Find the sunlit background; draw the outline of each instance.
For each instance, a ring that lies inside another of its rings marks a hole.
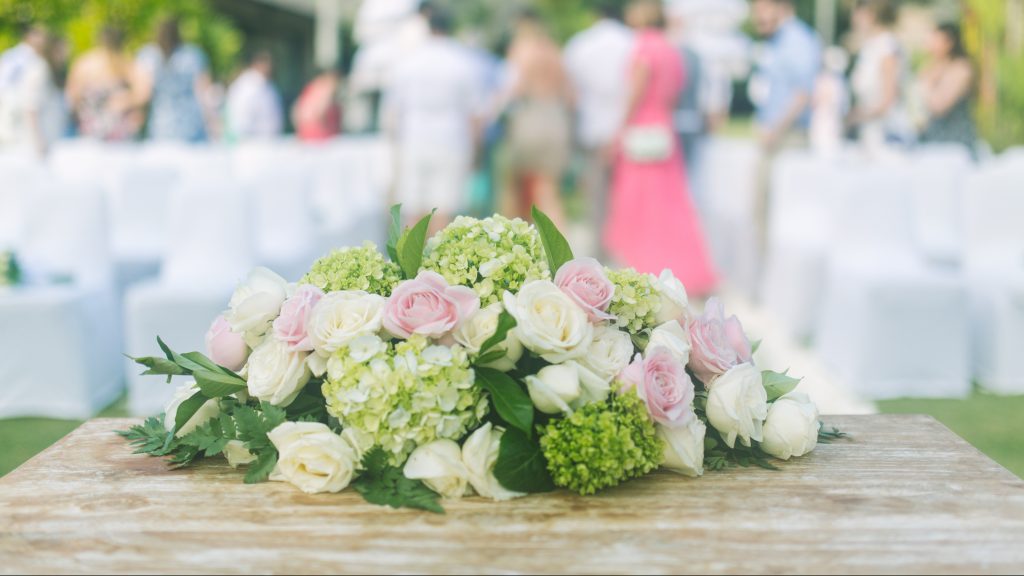
[[[694,307],[717,295],[761,344],[755,359],[762,367],[792,372],[825,413],[917,412],[932,414],[1012,471],[1024,476],[1024,41],[1024,0],[665,0],[660,19],[624,0],[0,0],[0,475],[7,473],[89,417],[158,414],[174,387],[146,377],[125,357],[155,354],[157,333],[179,350],[203,350],[206,330],[249,267],[263,264],[296,281],[317,257],[336,247],[385,241],[387,206],[401,200],[409,218],[439,206],[440,221],[460,214],[525,216],[534,202],[562,223],[578,252],[644,268],[608,244],[607,232],[648,225],[640,215],[616,214],[618,197],[634,205],[685,209],[672,217],[705,243],[719,281],[712,290],[690,290]],[[617,19],[625,8],[630,21],[672,44],[685,87],[667,107],[687,178],[678,186],[630,179],[630,132],[622,120],[638,76],[631,54],[635,33]],[[660,248],[687,267],[704,249],[688,243]]]

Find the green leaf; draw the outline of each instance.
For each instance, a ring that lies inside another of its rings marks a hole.
[[[763,341],[764,340],[756,340],[758,341],[754,341],[751,345],[751,354],[756,354],[759,349],[760,348]]]
[[[507,310],[503,310],[499,316],[495,333],[482,344],[478,356],[478,363],[486,363],[501,359],[505,354],[499,350],[500,355],[492,360],[482,360],[495,348],[505,342],[509,331],[516,327],[517,323],[515,319]]]
[[[277,464],[278,456],[277,450],[272,447],[258,452],[256,461],[250,464],[248,469],[244,478],[244,483],[249,484],[260,483],[266,481]]]
[[[505,373],[492,369],[479,367],[475,370],[477,383],[483,388],[489,392],[496,411],[501,418],[512,427],[521,431],[528,437],[532,436],[532,431],[534,412],[533,404],[529,396],[523,389],[521,385]]]
[[[239,377],[234,375],[228,375],[221,372],[215,372],[203,369],[192,372],[198,387],[207,398],[218,398],[231,395],[245,389],[247,383]]]
[[[390,208],[391,222],[389,227],[388,240],[386,246],[387,252],[392,262],[399,263],[398,244],[402,233],[401,220],[401,204],[396,204]]]
[[[168,375],[167,381],[170,382],[172,376],[179,375],[187,375],[188,371],[185,370],[172,361],[164,358],[156,357],[139,357],[141,358],[128,357],[138,364],[147,368],[141,375]]]
[[[506,489],[524,493],[536,493],[552,491],[555,487],[547,468],[547,462],[536,439],[532,439],[520,430],[508,429],[501,438],[498,457],[494,470],[495,477]]]
[[[819,429],[818,442],[826,444],[841,439],[849,439],[850,437],[848,434],[841,431],[837,428],[833,426],[826,427],[824,424],[821,424]]]
[[[204,369],[209,371],[216,372],[235,377],[241,379],[236,373],[226,368],[215,363],[200,352],[189,352],[181,354],[180,356],[200,366]]]
[[[201,392],[197,392],[187,400],[180,404],[176,412],[174,430],[175,432],[181,429],[196,413],[209,399]]]
[[[355,490],[363,496],[366,501],[374,504],[396,508],[413,508],[441,514],[445,511],[438,501],[439,495],[431,490],[419,480],[407,479],[400,468],[389,465],[387,455],[381,448],[377,447],[365,454],[362,464],[364,469],[362,474],[352,485]]]
[[[134,453],[155,456],[165,456],[174,445],[174,434],[166,429],[164,422],[164,415],[158,417],[152,417],[145,420],[143,424],[132,426],[127,430],[117,431],[116,433],[126,439],[134,449]]]
[[[769,403],[773,402],[796,388],[800,381],[800,379],[789,376],[788,371],[781,373],[770,371],[762,371],[762,382],[767,394]]]
[[[406,279],[416,278],[421,266],[430,221],[435,211],[420,220],[413,228],[406,230],[400,238],[397,245],[398,262]]]
[[[553,278],[561,266],[574,258],[571,248],[568,242],[548,216],[534,206],[532,210],[533,219],[538,230],[548,261],[550,272]]]

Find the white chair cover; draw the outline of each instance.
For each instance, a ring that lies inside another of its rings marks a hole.
[[[748,296],[752,296],[756,290],[761,267],[757,220],[761,216],[757,214],[758,168],[761,154],[752,141],[717,138],[708,139],[705,160],[705,171],[716,176],[708,179],[707,193],[708,221],[705,226],[712,254],[718,268],[729,282]]]
[[[368,240],[381,245],[386,241],[386,213],[391,177],[391,160],[389,148],[383,140],[369,138],[338,139],[322,147],[310,148],[308,154],[315,159],[312,203],[318,220],[320,252],[347,245],[359,245]]]
[[[0,156],[0,217],[0,250],[13,249],[20,241],[27,215],[29,191],[35,187],[43,175],[43,166],[34,156],[17,154],[5,154]]]
[[[947,146],[933,145],[917,149],[913,155],[913,176],[911,183],[914,199],[915,224],[914,229],[916,241],[926,258],[937,263],[957,264],[962,260],[963,240],[963,191],[966,179],[972,167],[972,160],[969,151],[961,146]]]
[[[146,163],[134,163],[120,171],[109,193],[109,206],[111,226],[111,244],[116,259],[120,261],[141,261],[158,263],[167,245],[167,214],[171,196],[178,179],[177,171],[172,166]]]

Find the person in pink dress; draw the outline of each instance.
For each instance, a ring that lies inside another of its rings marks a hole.
[[[693,296],[708,295],[717,285],[717,277],[708,253],[698,215],[689,193],[683,157],[673,131],[672,116],[675,104],[685,82],[685,74],[680,54],[663,33],[664,17],[658,0],[638,0],[631,3],[627,11],[627,21],[636,31],[636,42],[631,68],[631,94],[629,110],[614,149],[615,161],[609,216],[605,229],[605,242],[608,253],[621,264],[633,267],[639,271],[657,274],[664,268],[669,268]]]

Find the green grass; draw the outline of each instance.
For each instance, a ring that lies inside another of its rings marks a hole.
[[[967,400],[906,399],[878,402],[879,410],[884,413],[921,413],[931,415],[997,462],[1018,476],[1024,478],[1024,396],[999,396],[977,392]]]

